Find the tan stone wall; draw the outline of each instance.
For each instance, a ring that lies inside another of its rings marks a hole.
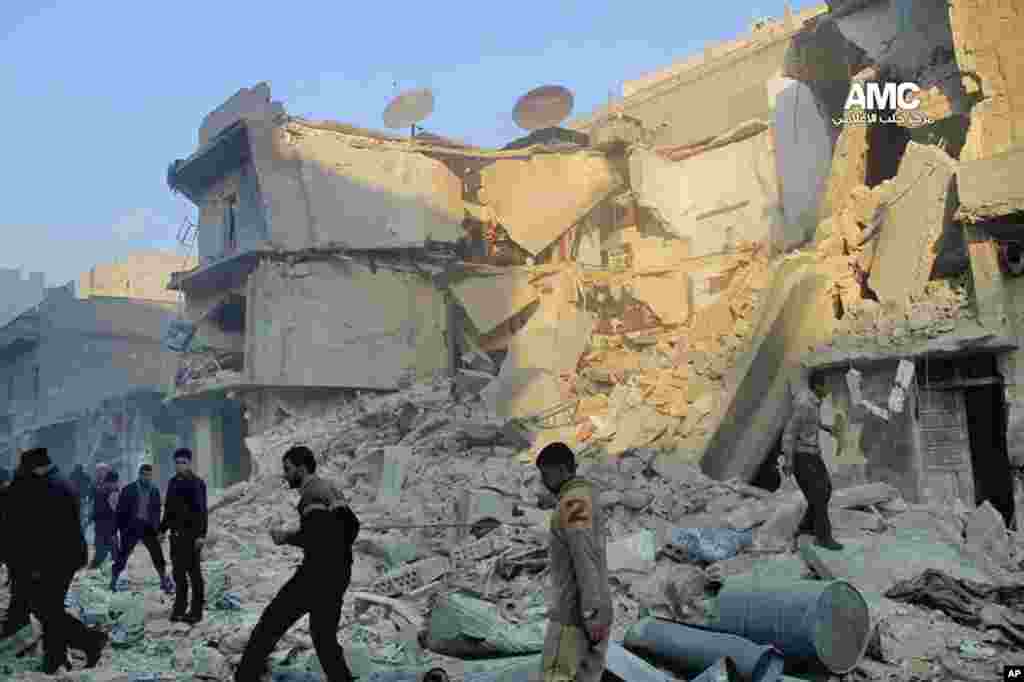
[[[984,100],[973,108],[971,127],[961,160],[965,161],[994,156],[1024,142],[1024,6],[1015,0],[952,0],[949,4],[950,21],[953,31],[956,56],[968,93],[983,96]]]
[[[166,289],[172,273],[196,268],[197,262],[193,257],[162,252],[152,251],[134,253],[119,261],[113,263],[98,265],[79,277],[77,292],[78,298],[101,297],[120,297],[173,303],[178,301],[177,292]]]

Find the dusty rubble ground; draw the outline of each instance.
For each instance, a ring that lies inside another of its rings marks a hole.
[[[203,563],[209,586],[209,616],[196,628],[168,623],[169,600],[160,594],[145,551],[136,552],[127,572],[127,591],[114,595],[104,589],[110,573],[81,572],[72,588],[69,607],[111,630],[115,642],[96,670],[71,673],[68,680],[145,680],[138,674],[158,674],[160,679],[228,679],[257,617],[300,559],[298,549],[273,547],[266,532],[273,524],[294,522],[295,493],[282,488],[277,470],[282,452],[294,442],[307,442],[319,452],[324,475],[343,481],[365,525],[339,633],[353,666],[365,675],[374,670],[425,670],[437,664],[459,679],[475,667],[494,670],[502,664],[463,661],[427,651],[420,643],[439,597],[460,590],[501,607],[511,631],[536,626],[543,593],[537,586],[545,575],[545,530],[550,502],[537,492],[528,442],[537,436],[520,423],[491,420],[474,405],[452,401],[448,384],[441,381],[385,396],[365,396],[337,403],[319,418],[290,418],[261,436],[257,477],[231,488],[211,504],[211,541]],[[620,457],[585,460],[584,473],[602,485],[601,501],[608,514],[616,616],[613,638],[621,639],[628,625],[647,614],[696,623],[706,622],[715,590],[732,580],[798,579],[802,576],[847,577],[862,587],[874,610],[880,636],[861,665],[847,680],[990,679],[1004,662],[1024,659],[1005,628],[982,631],[958,625],[942,613],[897,603],[879,595],[894,583],[932,567],[969,580],[1011,581],[1024,559],[1024,539],[1008,531],[986,505],[976,511],[908,506],[884,483],[842,489],[833,502],[833,517],[847,549],[840,558],[787,542],[802,510],[802,497],[789,487],[773,494],[735,481],[719,482],[706,478],[693,466],[656,449],[630,449]],[[692,561],[684,549],[670,544],[671,528],[718,527],[746,528],[756,524],[753,544],[734,557],[712,563]],[[305,619],[283,639],[272,660],[275,669],[318,669]],[[0,666],[6,679],[47,679],[29,670],[36,656],[17,658],[15,651],[32,640],[25,631],[0,655]],[[645,552],[637,532],[651,530],[657,552]],[[381,528],[455,523],[463,527]],[[901,543],[912,558],[899,555]]]

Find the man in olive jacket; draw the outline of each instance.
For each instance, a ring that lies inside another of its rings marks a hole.
[[[536,462],[545,487],[558,497],[558,509],[551,519],[549,554],[553,601],[548,612],[549,622],[543,650],[543,682],[599,682],[604,672],[613,612],[607,565],[605,520],[597,501],[597,493],[591,483],[577,476],[575,454],[565,443],[552,443],[541,451]]]

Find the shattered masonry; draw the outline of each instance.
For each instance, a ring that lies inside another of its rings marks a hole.
[[[249,479],[217,493],[207,565],[220,609],[198,637],[179,638],[149,590],[141,607],[107,603],[100,577],[81,576],[76,586],[83,612],[114,618],[136,663],[156,670],[156,653],[176,652],[160,671],[225,679],[261,609],[287,574],[291,555],[270,545],[265,528],[288,514],[291,497],[276,484],[281,453],[303,442],[320,454],[327,475],[342,480],[365,525],[341,631],[357,671],[444,668],[459,679],[480,667],[465,650],[472,633],[439,626],[502,609],[468,653],[499,655],[506,666],[539,652],[548,500],[538,493],[531,463],[545,444],[562,440],[579,451],[608,515],[615,560],[615,640],[645,614],[705,624],[718,588],[807,577],[847,579],[866,595],[877,629],[856,679],[984,679],[1019,654],[1024,628],[1010,608],[993,597],[975,621],[939,618],[933,609],[903,602],[929,585],[958,580],[1005,586],[1019,581],[1024,558],[1024,395],[1020,394],[1021,277],[1019,166],[1024,16],[1005,0],[849,1],[756,24],[749,35],[625,86],[622,100],[547,136],[531,136],[494,152],[433,136],[399,138],[340,124],[291,118],[265,84],[242,90],[204,120],[195,154],[170,165],[167,181],[199,208],[198,265],[172,277],[196,331],[174,383],[170,404],[188,405],[212,473],[231,444],[213,407],[227,401],[244,413]],[[831,516],[846,549],[837,554],[791,540],[805,504],[800,494],[772,479],[779,435],[788,416],[792,376],[801,366],[824,373],[832,390],[822,418],[849,424],[840,443],[822,433],[823,449],[836,486]],[[836,125],[852,80],[917,81],[930,125]],[[316,666],[307,631],[298,629],[274,653],[275,667]],[[908,364],[914,370],[902,404],[891,397]]]

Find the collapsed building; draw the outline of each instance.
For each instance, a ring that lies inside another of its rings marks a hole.
[[[6,468],[16,466],[17,452],[35,446],[48,447],[55,462],[67,473],[79,462],[91,471],[93,463],[104,460],[128,477],[144,460],[154,465],[157,480],[166,481],[173,473],[171,458],[174,448],[191,443],[191,424],[178,407],[163,405],[163,394],[171,380],[175,356],[162,347],[163,332],[176,307],[176,296],[166,288],[171,272],[191,263],[190,259],[159,252],[139,252],[119,262],[97,266],[64,287],[52,287],[40,303],[22,312],[0,330],[0,460]]]
[[[1011,520],[1015,509],[1010,472],[1018,460],[1012,267],[1021,257],[1002,243],[1013,223],[1014,198],[986,196],[1007,183],[1013,161],[988,161],[1013,148],[1009,77],[990,64],[1012,58],[978,45],[975,10],[941,2],[858,3],[824,7],[756,26],[751,35],[627,87],[623,100],[552,135],[533,135],[494,152],[432,136],[400,138],[344,125],[291,118],[263,84],[240,92],[204,120],[197,152],[169,168],[169,184],[199,206],[199,268],[176,275],[171,286],[186,293],[189,317],[199,331],[185,363],[207,369],[180,373],[177,399],[221,394],[245,405],[245,433],[254,437],[281,418],[343,393],[399,389],[434,373],[450,373],[457,393],[481,401],[499,418],[541,418],[533,453],[554,439],[615,456],[635,447],[658,447],[720,479],[736,477],[772,486],[773,456],[788,413],[791,370],[801,365],[827,373],[836,390],[826,412],[842,411],[853,425],[830,465],[843,484],[887,480],[911,500],[956,497],[971,505],[989,499]],[[878,80],[918,82],[927,125],[841,125],[850,85]],[[907,404],[885,408],[902,360],[913,367],[900,373]],[[725,106],[720,117],[680,102]]]
[[[144,592],[109,594],[104,575],[79,576],[69,602],[86,620],[112,626],[119,649],[99,674],[118,681],[137,671],[158,679],[229,679],[262,608],[289,576],[296,550],[273,546],[265,531],[293,512],[294,492],[283,489],[276,467],[291,444],[310,444],[326,477],[339,480],[363,522],[339,634],[356,675],[416,680],[436,665],[457,679],[510,679],[497,670],[517,663],[536,671],[542,641],[549,506],[529,463],[545,443],[563,439],[582,452],[581,472],[603,490],[615,617],[608,671],[621,679],[665,677],[630,664],[618,645],[645,615],[700,625],[711,619],[720,589],[764,595],[807,577],[847,580],[864,593],[872,622],[840,599],[808,620],[833,654],[849,655],[843,679],[986,679],[1020,658],[1019,575],[1024,563],[1024,535],[1005,528],[1022,509],[1011,488],[1021,460],[1017,292],[1019,280],[1016,99],[1022,14],[1003,2],[858,2],[759,23],[751,35],[627,86],[622,103],[567,129],[540,131],[494,152],[423,134],[408,138],[289,117],[263,84],[237,94],[205,120],[196,153],[170,168],[169,183],[199,205],[198,265],[171,278],[187,302],[168,345],[179,351],[169,405],[191,406],[204,477],[226,470],[228,432],[247,447],[249,480],[211,494],[211,531],[204,553],[212,612],[195,630],[169,622],[149,565],[137,556],[127,574]],[[771,476],[794,369],[801,367],[824,373],[833,390],[823,418],[843,413],[850,425],[841,445],[821,434],[837,486],[829,511],[844,550],[834,552],[792,540],[807,502]],[[928,125],[851,125],[836,91],[887,77],[920,82]],[[299,623],[270,658],[275,674],[314,678],[318,670],[307,625]],[[710,122],[691,104],[728,87]],[[4,672],[24,670],[28,658],[0,651]],[[241,417],[230,430],[216,411],[227,401]]]

